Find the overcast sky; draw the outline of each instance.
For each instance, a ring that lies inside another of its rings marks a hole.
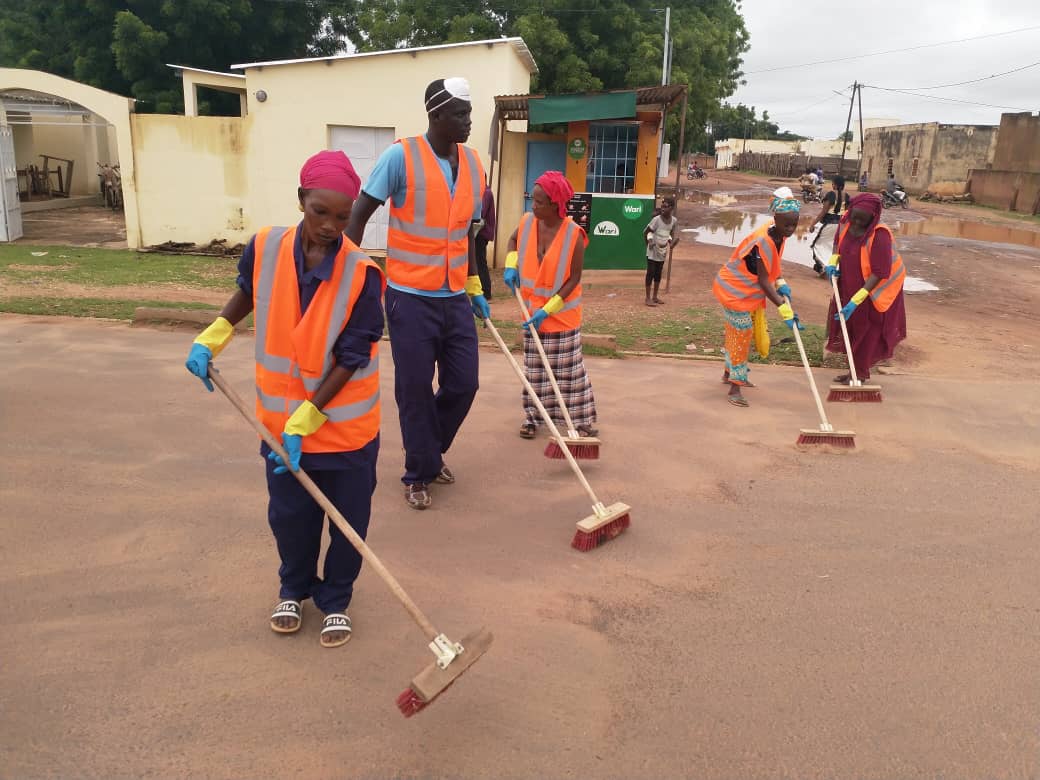
[[[921,95],[1008,106],[1000,108],[955,103],[875,89],[863,89],[863,119],[885,117],[908,123],[936,121],[953,124],[999,124],[1001,112],[1017,109],[1040,111],[1040,65],[1006,76],[950,88],[923,90],[919,88],[975,79],[1040,62],[1040,3],[1030,0],[875,0],[865,3],[814,0],[791,4],[770,0],[743,0],[742,6],[751,46],[744,59],[745,84],[729,100],[755,106],[760,115],[764,108],[782,129],[817,138],[835,138],[845,129],[851,84],[855,81],[875,86],[913,90]],[[1000,36],[847,61],[756,73],[789,65],[919,46],[1027,28],[1036,29]],[[845,98],[831,92],[845,90]]]

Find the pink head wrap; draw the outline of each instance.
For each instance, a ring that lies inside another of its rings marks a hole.
[[[325,189],[339,192],[355,200],[360,192],[361,181],[349,159],[342,151],[320,151],[308,159],[300,170],[300,186],[304,189]]]
[[[543,173],[535,182],[535,186],[540,186],[552,202],[557,205],[560,218],[566,217],[566,204],[574,195],[574,189],[565,176],[559,171],[550,170]]]
[[[852,210],[857,208],[872,214],[873,217],[866,231],[868,234],[876,228],[880,221],[883,208],[881,197],[873,193],[861,193],[850,199],[849,207],[841,219],[841,223],[848,223],[850,219]]]

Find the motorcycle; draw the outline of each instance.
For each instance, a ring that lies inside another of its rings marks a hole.
[[[905,209],[909,208],[910,203],[910,199],[901,185],[896,184],[894,192],[890,192],[883,190],[881,194],[883,207],[887,208],[898,205]]]
[[[703,169],[697,168],[692,169],[688,169],[687,174],[687,180],[701,179],[707,177]]]
[[[804,203],[817,202],[821,202],[820,188],[811,186],[802,186],[802,197]]]

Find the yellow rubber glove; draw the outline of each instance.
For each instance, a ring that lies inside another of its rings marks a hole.
[[[857,306],[863,302],[870,294],[868,290],[864,288],[862,288],[852,295],[851,299]]]
[[[794,318],[794,312],[790,304],[785,302],[778,307],[778,312],[781,318],[786,321]]]
[[[284,426],[284,433],[292,435],[306,436],[312,434],[320,428],[329,419],[313,403],[308,400],[303,402],[289,418]]]
[[[550,315],[556,314],[564,308],[565,304],[564,300],[558,295],[554,295],[541,307]]]
[[[223,317],[219,317],[210,325],[195,339],[194,343],[203,345],[210,350],[214,359],[227,346],[234,334],[234,328],[230,321]]]
[[[483,295],[483,289],[478,275],[473,275],[467,277],[464,289],[468,296],[472,297],[474,296]]]
[[[507,253],[505,260],[505,268],[518,268],[518,252],[514,250]]]

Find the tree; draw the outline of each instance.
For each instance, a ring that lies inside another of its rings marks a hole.
[[[837,140],[848,142],[852,142],[854,136],[853,131],[847,130],[838,136]]]
[[[354,2],[274,2],[267,0],[144,0],[123,3],[116,0],[4,0],[0,5],[0,66],[40,69],[135,98],[137,112],[174,112],[183,108],[181,87],[167,63],[182,64],[213,70],[227,70],[231,64],[246,61],[333,53],[339,49],[353,15]]]
[[[755,107],[748,107],[742,104],[735,106],[721,104],[712,117],[710,140],[713,146],[714,142],[730,138],[740,138],[778,140],[803,140],[804,136],[788,132],[780,132],[778,125],[770,120],[768,111],[763,111],[761,119],[758,118]]]

